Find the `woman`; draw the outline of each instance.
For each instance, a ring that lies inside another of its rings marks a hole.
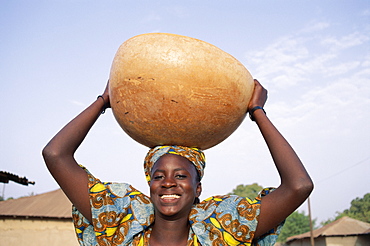
[[[248,109],[251,119],[256,122],[267,144],[282,182],[277,189],[266,189],[254,200],[233,196],[215,196],[198,203],[202,188],[200,182],[205,164],[203,153],[197,149],[178,146],[160,146],[150,150],[145,159],[145,170],[150,189],[150,198],[126,184],[102,183],[92,175],[73,158],[75,152],[99,116],[109,105],[108,85],[102,95],[80,114],[63,128],[47,145],[42,151],[47,166],[53,176],[73,204],[73,217],[78,238],[81,245],[217,245],[273,245],[284,219],[299,207],[313,190],[313,183],[295,152],[266,116],[263,107],[267,99],[267,92],[256,79],[255,88]]]

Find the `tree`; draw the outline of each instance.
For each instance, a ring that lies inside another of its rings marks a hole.
[[[2,196],[0,196],[0,201],[2,201],[14,199],[13,197],[8,197],[10,198],[4,199],[4,197]]]
[[[370,223],[370,193],[366,193],[362,199],[358,197],[351,201],[351,205],[350,208],[343,211],[342,216],[348,216],[355,219]]]
[[[365,222],[370,223],[370,193],[366,193],[363,198],[359,198],[359,197],[356,198],[351,201],[351,205],[349,209],[346,209],[342,212],[336,212],[336,215],[334,219],[328,219],[328,220],[321,223],[323,225],[325,225],[345,216],[346,216]]]
[[[279,236],[277,241],[280,242],[284,242],[288,237],[301,234],[310,231],[310,219],[308,215],[305,215],[304,211],[302,212],[295,211],[289,216],[287,218]],[[313,225],[314,226],[316,219],[312,221]]]
[[[231,193],[227,193],[230,195],[237,195],[243,197],[247,197],[251,199],[253,199],[258,196],[259,192],[264,188],[256,183],[254,183],[250,185],[241,185],[243,184],[238,185],[235,189],[233,189]]]
[[[323,226],[324,226],[331,223],[340,218],[342,217],[340,215],[341,213],[337,211],[335,216],[332,218],[326,219],[328,220],[323,221],[320,223],[322,227]]]

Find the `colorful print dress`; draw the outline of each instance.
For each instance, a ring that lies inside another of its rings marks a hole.
[[[149,197],[145,195],[128,184],[122,183],[112,183],[102,182],[89,173],[89,171],[84,168],[88,175],[89,183],[90,200],[93,220],[92,225],[74,206],[72,211],[74,224],[78,240],[81,245],[85,245],[114,246],[118,245],[141,246],[148,246],[151,230],[151,225],[154,221],[154,209]],[[281,228],[281,224],[257,240],[253,241],[254,237],[254,232],[257,226],[259,213],[260,209],[261,197],[267,195],[272,189],[264,189],[256,199],[252,200],[234,195],[216,196],[211,197],[194,206],[189,216],[189,220],[191,227],[189,231],[188,244],[192,246],[231,245],[258,245],[262,246],[267,245],[274,245]]]

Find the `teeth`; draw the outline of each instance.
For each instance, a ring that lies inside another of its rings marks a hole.
[[[176,198],[180,198],[180,196],[174,194],[172,195],[162,195],[161,198],[163,199]]]

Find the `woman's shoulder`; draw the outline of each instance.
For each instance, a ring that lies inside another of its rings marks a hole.
[[[236,202],[245,201],[251,204],[261,203],[260,202],[262,197],[266,196],[267,195],[275,190],[276,189],[272,187],[268,187],[263,189],[258,193],[256,197],[245,197],[232,194],[222,195],[218,195],[212,196],[204,200],[200,203],[198,204],[202,205],[209,204],[214,204],[218,205],[223,203],[226,202]]]
[[[193,209],[191,213],[191,217],[194,218],[201,219],[209,217],[213,214],[217,214],[221,211],[224,211],[220,214],[228,214],[239,215],[243,214],[242,211],[253,211],[254,215],[260,208],[262,197],[267,195],[272,192],[273,192],[274,188],[265,188],[255,197],[244,197],[236,195],[218,195],[212,196],[193,206]]]

